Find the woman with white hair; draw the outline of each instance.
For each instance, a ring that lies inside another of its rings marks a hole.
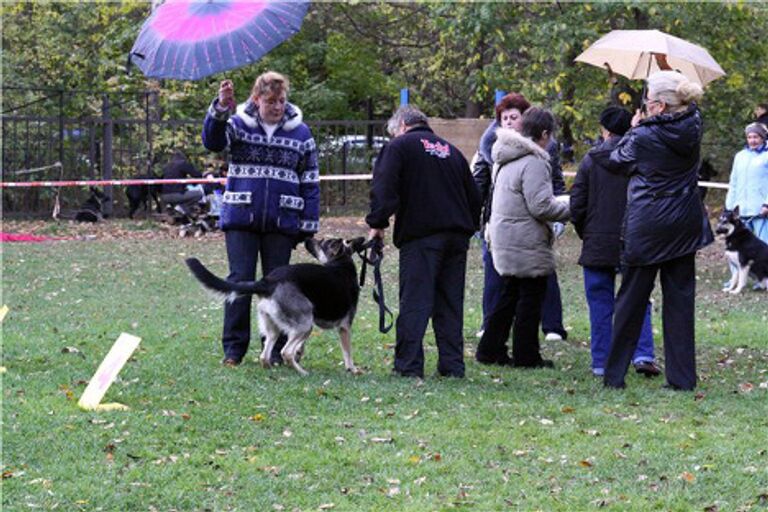
[[[703,96],[702,88],[679,73],[672,71],[660,71],[648,77],[648,93],[645,102],[646,111],[635,113],[631,128],[612,152],[610,160],[618,168],[629,169],[630,178],[622,232],[623,238],[622,260],[625,271],[620,289],[617,295],[611,349],[605,369],[604,383],[607,387],[622,388],[641,331],[648,300],[653,289],[656,275],[660,274],[663,299],[662,307],[666,386],[678,390],[691,390],[697,385],[694,332],[695,314],[695,253],[714,240],[697,185],[697,175],[703,130],[701,114],[695,102]]]
[[[741,218],[761,240],[768,243],[768,145],[765,141],[768,137],[768,130],[762,123],[756,122],[748,125],[745,129],[746,145],[734,158],[725,205],[726,209],[733,210],[738,206]]]

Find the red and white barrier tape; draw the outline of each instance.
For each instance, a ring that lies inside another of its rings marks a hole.
[[[99,186],[161,185],[164,184],[196,184],[225,183],[227,178],[188,178],[186,179],[135,179],[113,180],[72,180],[50,181],[6,182],[0,182],[0,188],[56,187]],[[372,174],[353,174],[351,175],[329,175],[320,177],[320,181],[363,180],[371,180]]]
[[[52,181],[6,182],[0,182],[0,188],[60,187],[93,186],[114,186],[180,184],[196,184],[225,183],[227,178],[188,178],[186,179],[136,179],[114,180],[86,180]],[[349,174],[345,175],[326,175],[320,176],[320,181],[371,180],[373,174]],[[700,181],[697,186],[728,190],[729,185],[724,183]],[[574,172],[564,172],[565,176],[575,176]]]

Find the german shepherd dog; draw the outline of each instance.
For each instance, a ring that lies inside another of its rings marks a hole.
[[[768,288],[768,245],[753,234],[740,218],[738,205],[733,211],[726,210],[721,214],[715,231],[719,234],[725,234],[726,248],[725,254],[731,269],[731,279],[723,290],[738,295],[746,283],[749,274],[762,284],[763,289]]]
[[[276,269],[260,281],[242,282],[232,282],[220,279],[207,270],[198,259],[190,258],[185,261],[194,277],[202,283],[203,287],[230,301],[245,295],[256,295],[260,299],[257,307],[260,332],[266,339],[259,359],[263,367],[270,368],[270,355],[277,339],[283,332],[287,337],[287,343],[281,351],[282,358],[302,375],[309,374],[299,364],[304,345],[311,333],[314,324],[323,329],[338,329],[345,368],[355,374],[360,373],[353,362],[351,354],[351,326],[356,312],[359,295],[356,267],[352,258],[353,254],[363,248],[365,239],[360,237],[352,240],[332,239],[319,240],[309,239],[305,242],[305,248],[322,264],[308,263],[287,265]]]

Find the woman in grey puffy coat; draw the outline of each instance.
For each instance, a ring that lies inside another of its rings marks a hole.
[[[493,161],[500,164],[494,178],[492,209],[486,235],[496,271],[501,275],[504,283],[501,299],[488,316],[486,328],[477,349],[476,358],[479,363],[505,365],[517,367],[553,367],[553,361],[542,359],[539,348],[538,333],[543,297],[546,290],[547,278],[556,268],[553,248],[554,234],[549,223],[568,219],[570,214],[568,204],[555,199],[553,194],[551,170],[545,149],[555,128],[554,118],[550,112],[537,108],[530,108],[523,115],[522,134],[510,129],[499,129],[492,153]],[[511,328],[513,332],[512,358],[508,355],[506,343]]]

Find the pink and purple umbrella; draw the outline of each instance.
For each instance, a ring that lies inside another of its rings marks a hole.
[[[167,0],[154,11],[144,24],[130,54],[129,61],[139,67],[147,77],[195,80],[216,73],[241,67],[257,60],[299,30],[308,8],[308,1],[283,1]]]

